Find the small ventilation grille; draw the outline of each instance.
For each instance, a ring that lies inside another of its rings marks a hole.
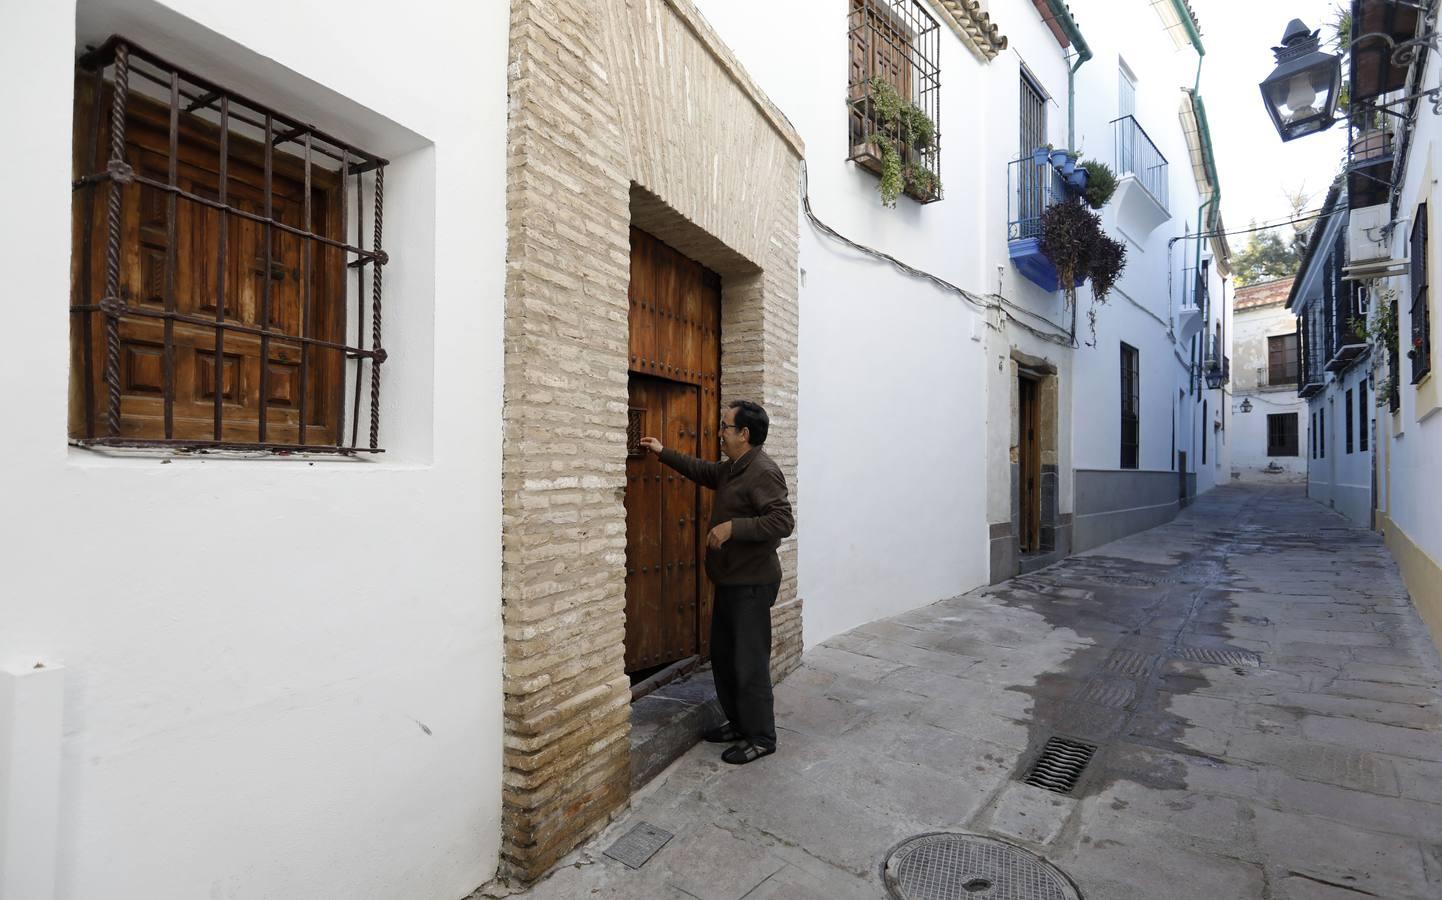
[[[1072,791],[1097,749],[1095,745],[1059,737],[1051,737],[1046,743],[1042,751],[1023,780],[1027,784],[1057,793],[1068,794]]]
[[[645,409],[641,408],[628,408],[627,455],[632,458],[643,458],[645,454],[640,445],[640,441],[643,436],[643,424]]]

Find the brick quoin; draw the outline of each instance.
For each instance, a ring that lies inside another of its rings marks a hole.
[[[641,227],[722,275],[722,400],[745,396],[765,405],[774,421],[767,449],[786,474],[799,512],[796,476],[799,186],[800,140],[687,0],[514,0],[511,18],[507,179],[508,249],[506,273],[502,585],[504,634],[503,877],[531,881],[608,822],[629,799],[629,680],[624,671],[625,451],[627,395],[629,227]],[[796,592],[796,535],[780,549],[786,577],[773,614],[773,671],[778,680],[800,663],[802,603]]]

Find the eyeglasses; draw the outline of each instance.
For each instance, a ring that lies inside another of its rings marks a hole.
[[[722,421],[719,426],[720,430],[724,431],[727,429],[733,429],[740,430],[741,426],[725,423],[727,422]]]

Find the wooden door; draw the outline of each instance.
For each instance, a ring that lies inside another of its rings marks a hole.
[[[1019,438],[1020,549],[1023,553],[1039,551],[1040,547],[1040,457],[1038,426],[1039,418],[1037,381],[1022,376],[1019,380]]]
[[[216,392],[220,394],[221,441],[257,442],[261,405],[265,405],[268,442],[302,444],[302,406],[306,444],[336,444],[343,388],[343,351],[303,345],[296,336],[338,342],[344,338],[344,260],[340,250],[185,198],[172,199],[167,192],[136,181],[122,188],[119,288],[126,305],[136,311],[120,320],[121,437],[145,439],[215,440]],[[186,193],[261,216],[267,212],[263,145],[233,132],[226,137],[226,185],[220,188],[220,128],[193,115],[179,118],[175,184]],[[304,163],[294,155],[276,150],[271,153],[270,212],[276,222],[338,240],[341,195],[338,174],[313,157],[308,204]],[[104,405],[105,316],[95,311],[74,317],[75,376],[70,436],[87,438],[103,430],[103,411],[87,418],[79,391],[90,390],[100,410]],[[167,184],[170,165],[168,107],[133,93],[126,104],[125,158],[139,175]],[[78,193],[77,239],[89,221],[89,260],[77,253],[73,287],[75,305],[98,302],[105,289],[107,187]],[[88,78],[78,81],[77,121],[85,121],[94,91]],[[109,145],[108,118],[96,137],[94,158],[103,160]],[[83,357],[88,333],[91,365],[87,387]],[[217,305],[227,326],[217,348]],[[88,147],[79,147],[77,168],[90,164]],[[102,97],[102,109],[109,113],[109,88]],[[271,331],[262,354],[261,328]],[[169,310],[178,316],[169,323],[159,315]],[[171,397],[170,422],[166,422],[166,395]],[[222,354],[217,387],[216,350]],[[270,232],[269,266],[265,245]]]
[[[627,598],[626,671],[645,669],[698,654],[699,596],[703,558],[698,529],[701,489],[648,454],[631,453],[627,461]],[[629,382],[630,432],[658,437],[666,447],[694,456],[698,454],[700,405],[697,387],[660,379],[632,375]]]
[[[627,518],[625,671],[638,672],[692,656],[708,656],[712,588],[704,573],[704,543],[713,495],[639,452],[636,444],[642,436],[656,436],[666,446],[706,460],[718,460],[720,277],[646,233],[633,228],[630,303],[628,443],[626,505]]]

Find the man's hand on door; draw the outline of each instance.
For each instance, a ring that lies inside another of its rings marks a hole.
[[[639,446],[643,449],[659,456],[664,448],[660,441],[653,437],[642,437],[639,442]]]

